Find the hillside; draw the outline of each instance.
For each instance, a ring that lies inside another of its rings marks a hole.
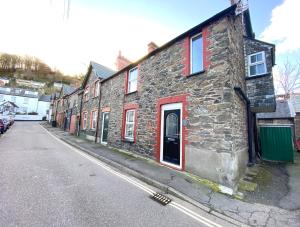
[[[53,83],[56,82],[76,86],[78,86],[83,79],[83,75],[69,76],[71,75],[65,75],[61,72],[59,70],[53,69],[48,65],[39,59],[35,57],[29,56],[23,56],[13,55],[5,53],[0,53],[0,77],[5,77],[10,79],[10,83],[6,86],[16,87],[16,79],[30,80],[40,82],[46,83],[46,86],[42,89],[38,90],[42,93],[48,94],[54,92]]]

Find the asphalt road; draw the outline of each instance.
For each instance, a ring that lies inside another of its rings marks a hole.
[[[31,122],[18,122],[5,134],[0,137],[0,226],[229,226],[229,224],[201,210],[191,206],[177,199],[167,206],[163,206],[149,198],[149,192],[156,190],[128,176],[121,175],[95,159],[86,155],[53,137],[37,123]]]

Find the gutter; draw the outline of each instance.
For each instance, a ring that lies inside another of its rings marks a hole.
[[[253,148],[252,144],[253,138],[253,132],[251,129],[252,121],[252,117],[250,109],[250,101],[243,91],[240,87],[235,86],[234,89],[238,96],[246,103],[247,107],[246,106],[247,114],[247,122],[248,140],[248,162],[247,166],[251,167],[252,166],[255,164],[253,158]]]

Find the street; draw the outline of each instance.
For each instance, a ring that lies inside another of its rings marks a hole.
[[[0,138],[0,226],[230,226],[232,225],[218,218],[175,198],[170,204],[163,206],[150,198],[150,193],[157,190],[134,179],[117,172],[99,161],[73,148],[52,136],[36,122],[16,122],[12,128]]]

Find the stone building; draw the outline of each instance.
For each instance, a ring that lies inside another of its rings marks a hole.
[[[114,71],[104,66],[94,62],[90,62],[88,70],[81,87],[81,91],[79,93],[79,99],[81,104],[80,126],[80,136],[81,136],[89,140],[96,141],[96,138],[99,137],[98,131],[99,125],[98,126],[99,118],[98,111],[100,103],[100,81],[109,77],[115,73]]]
[[[68,85],[63,85],[60,91],[54,98],[51,111],[53,116],[53,119],[55,119],[57,126],[61,128],[66,129],[68,126],[67,117],[69,116],[67,115],[69,108],[68,95],[72,93],[76,90],[76,88]]]
[[[252,141],[255,142],[256,112],[274,111],[276,107],[272,74],[275,46],[256,40],[251,25],[249,11],[239,12],[235,4],[193,28],[175,38],[159,48],[152,48],[148,54],[136,62],[125,67],[107,78],[103,77],[100,81],[100,105],[97,109],[98,99],[83,99],[82,115],[87,114],[80,120],[87,122],[91,120],[91,111],[99,111],[98,132],[87,128],[85,133],[93,138],[99,137],[99,141],[110,146],[142,154],[157,160],[161,164],[180,170],[189,172],[233,188],[244,172],[247,165],[254,162],[255,147],[252,147]],[[90,89],[98,78],[89,73],[84,83],[84,87],[89,88],[87,94],[91,93]]]

